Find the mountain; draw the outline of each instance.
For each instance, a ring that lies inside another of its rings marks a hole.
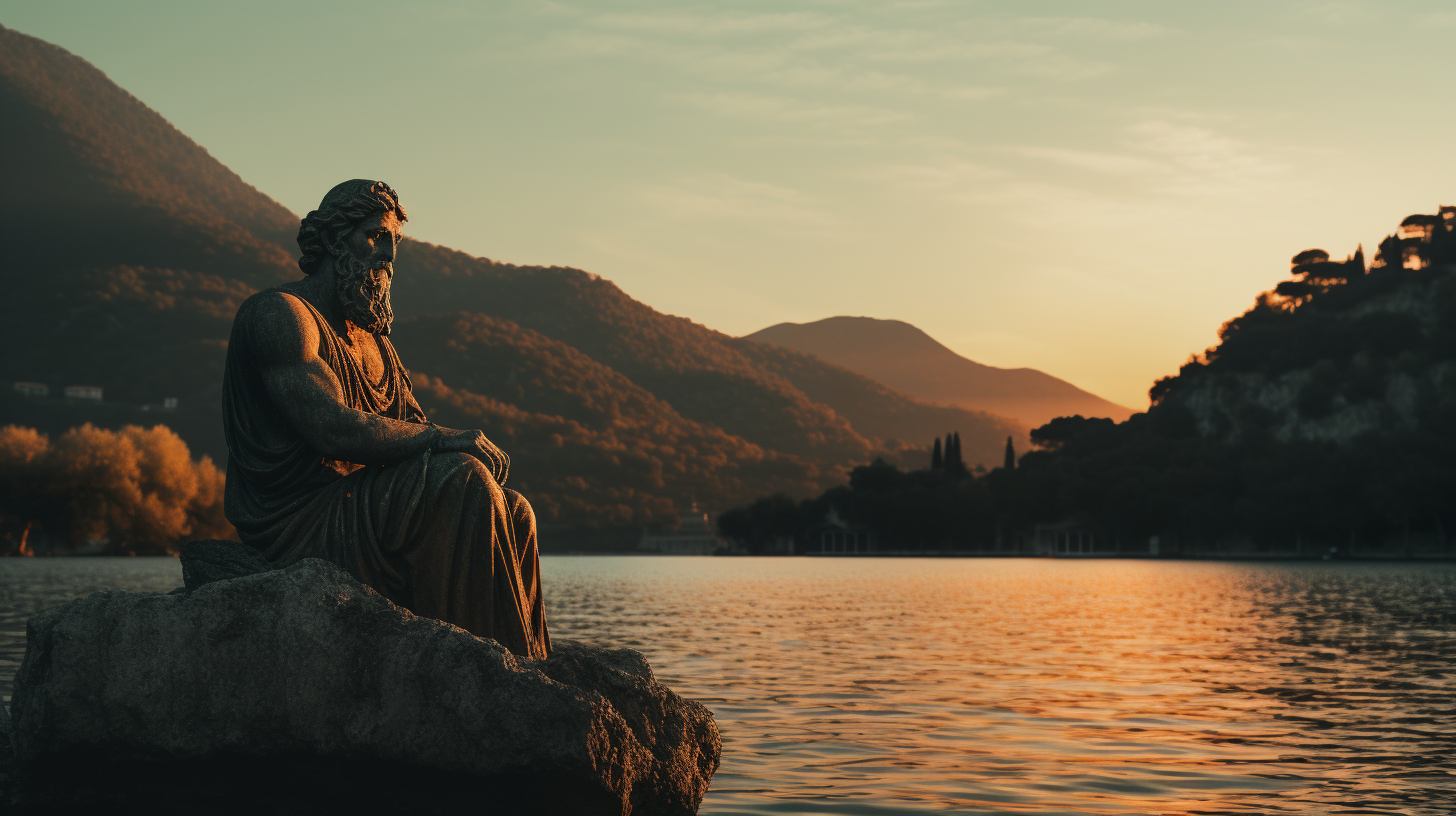
[[[153,419],[135,408],[175,396],[182,407],[165,418],[193,447],[221,461],[224,450],[218,411],[223,357],[232,314],[244,296],[297,276],[292,256],[281,243],[297,224],[296,216],[247,184],[88,63],[48,43],[0,27],[0,170],[6,179],[6,195],[0,197],[0,216],[12,231],[0,277],[8,295],[0,304],[0,382],[6,382],[0,420],[28,424],[53,432],[85,420],[108,426]],[[107,405],[93,407],[17,400],[8,381],[34,381],[58,388],[73,384],[104,385]]]
[[[1407,216],[1367,269],[1362,249],[1340,262],[1319,248],[1294,255],[1289,277],[1256,297],[1253,307],[1223,325],[1217,345],[1195,355],[1177,373],[1152,384],[1150,408],[1122,422],[1079,416],[1058,417],[1030,432],[1035,446],[1010,466],[978,475],[923,469],[906,473],[882,462],[854,469],[847,483],[801,503],[770,496],[722,515],[724,532],[762,551],[791,536],[804,553],[822,547],[817,528],[830,508],[858,533],[871,533],[880,549],[919,552],[938,549],[1003,555],[1018,554],[1334,559],[1408,558],[1451,560],[1456,554],[1456,342],[1456,207],[1441,207],[1437,213]]]
[[[861,317],[837,316],[806,324],[781,323],[747,335],[747,339],[774,344],[813,355],[827,362],[855,371],[920,399],[1008,417],[1035,428],[1058,416],[1108,417],[1121,422],[1134,412],[1039,371],[1030,368],[1004,369],[980,364],[958,355],[916,327],[901,321]]]
[[[973,411],[933,406],[814,357],[736,339],[637,302],[609,281],[581,270],[502,263],[407,239],[397,257],[394,340],[415,381],[422,405],[441,424],[481,428],[513,455],[514,482],[536,502],[546,524],[609,528],[674,522],[674,506],[694,498],[717,507],[769,492],[808,495],[876,456],[919,464],[932,437],[959,430],[968,462],[995,462],[1006,435],[1025,436],[1014,423]],[[23,397],[7,387],[0,398],[0,420],[56,432],[88,420],[107,428],[129,423],[170,425],[196,450],[223,460],[219,389],[232,315],[250,293],[301,276],[294,262],[298,216],[252,187],[86,61],[43,41],[0,27],[0,171],[9,182],[0,210],[11,230],[0,317],[0,382],[46,383],[50,398]],[[105,403],[59,399],[59,388],[76,383],[103,387]]]

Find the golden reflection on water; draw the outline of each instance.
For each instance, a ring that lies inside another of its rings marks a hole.
[[[1456,803],[1456,684],[1456,570],[1449,565],[1248,564],[1112,561],[873,559],[577,558],[545,561],[554,636],[628,645],[646,653],[663,681],[713,708],[724,736],[724,760],[703,813],[1360,813],[1449,814]]]
[[[706,814],[1249,814],[1451,814],[1456,804],[1456,564],[1272,564],[1087,560],[545,557],[543,567],[553,637],[633,647],[646,653],[663,682],[713,708],[724,738],[724,761],[701,811]],[[37,610],[100,589],[165,591],[181,582],[176,559],[0,559],[0,689],[5,696],[24,647],[24,621]]]

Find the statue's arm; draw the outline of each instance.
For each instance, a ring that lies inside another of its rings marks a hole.
[[[504,485],[509,475],[509,457],[477,430],[451,430],[436,425],[401,421],[345,406],[343,389],[332,369],[319,354],[322,339],[318,327],[306,305],[290,296],[275,293],[259,295],[244,319],[249,320],[248,340],[271,398],[301,435],[328,458],[365,465],[391,464],[428,451],[469,453],[487,466],[500,484]],[[416,403],[419,419],[425,420]]]
[[[321,339],[317,324],[302,303],[289,296],[275,294],[261,296],[249,315],[249,343],[270,396],[292,425],[308,442],[329,458],[366,465],[389,464],[414,456],[442,441],[444,431],[436,426],[404,422],[347,407],[341,384],[325,360],[319,354]]]

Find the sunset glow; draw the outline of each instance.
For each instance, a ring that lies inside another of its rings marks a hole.
[[[843,314],[905,319],[969,358],[995,366],[1039,368],[1122,404],[1143,408],[1149,383],[1214,341],[1217,328],[1281,278],[1293,253],[1318,245],[1339,258],[1394,231],[1403,217],[1450,200],[1452,111],[1438,97],[1456,16],[1439,3],[1101,3],[867,3],[464,3],[443,0],[412,4],[12,4],[3,23],[82,54],[264,192],[302,213],[339,177],[387,178],[409,203],[414,236],[505,261],[578,266],[613,280],[638,300],[731,334]],[[341,64],[379,66],[364,85]],[[326,154],[305,147],[325,135],[340,142]]]

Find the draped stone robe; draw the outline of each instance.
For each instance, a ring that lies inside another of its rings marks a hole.
[[[258,327],[252,316],[260,297],[289,297],[302,301],[317,323],[321,342],[320,354],[338,378],[347,407],[407,422],[426,423],[426,417],[413,396],[409,379],[388,337],[374,335],[384,362],[383,377],[372,383],[354,354],[316,309],[287,285],[248,298],[236,316],[227,353],[223,390],[224,426],[229,453],[224,512],[243,540],[281,567],[312,556],[333,562],[396,603],[420,615],[442,619],[483,637],[492,637],[518,655],[545,659],[550,647],[541,588],[535,520],[529,504],[519,493],[501,488],[486,466],[467,454],[429,452],[386,466],[366,466],[329,459],[304,438],[275,404],[263,381],[251,333]]]

